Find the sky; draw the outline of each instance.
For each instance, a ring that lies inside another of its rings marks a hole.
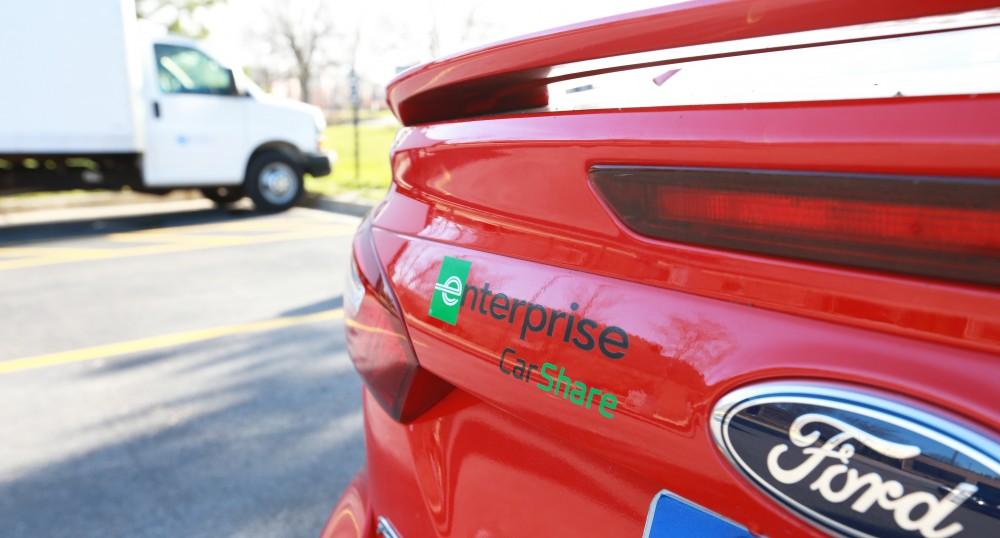
[[[357,64],[362,76],[377,84],[387,83],[400,68],[432,60],[430,36],[434,28],[438,37],[437,56],[450,54],[491,42],[581,21],[673,3],[662,0],[620,0],[610,1],[588,0],[510,0],[488,2],[477,0],[369,0],[348,2],[332,0],[230,0],[200,16],[210,33],[209,44],[233,62],[245,65],[278,60],[266,59],[268,47],[264,42],[269,22],[267,14],[276,9],[298,10],[307,15],[320,4],[341,37],[330,39],[325,46],[331,57],[346,56],[346,48],[358,30],[361,36]]]

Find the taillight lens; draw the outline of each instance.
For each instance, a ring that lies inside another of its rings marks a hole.
[[[348,352],[355,366],[371,393],[387,413],[397,420],[407,422],[425,411],[447,394],[451,386],[419,365],[403,320],[401,309],[382,270],[373,241],[370,219],[366,219],[359,228],[354,240],[349,277],[344,297],[346,339]]]
[[[591,181],[626,226],[649,237],[700,245],[992,285],[1000,284],[1000,180],[910,177],[752,170],[598,166],[591,170]]]

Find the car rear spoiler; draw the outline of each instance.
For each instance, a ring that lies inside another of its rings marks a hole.
[[[548,104],[547,83],[631,68],[678,62],[678,57],[665,60],[639,56],[620,58],[615,62],[603,64],[591,61],[645,52],[822,29],[965,12],[999,6],[1000,2],[979,0],[951,0],[947,2],[915,2],[911,0],[890,0],[874,2],[867,0],[698,0],[563,27],[504,41],[424,64],[401,74],[388,85],[386,101],[404,126],[543,107]],[[786,44],[744,52],[759,52],[792,48]],[[682,58],[686,60],[734,55],[730,53]],[[882,37],[869,35],[855,40]]]

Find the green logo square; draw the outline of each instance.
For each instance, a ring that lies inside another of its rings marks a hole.
[[[461,306],[467,278],[471,265],[470,261],[444,256],[431,301],[429,316],[453,325],[457,324],[457,319]]]

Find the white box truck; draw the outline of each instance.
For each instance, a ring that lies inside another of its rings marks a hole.
[[[196,188],[221,205],[249,195],[259,210],[272,211],[290,208],[303,193],[303,173],[319,176],[330,173],[331,163],[318,146],[326,121],[318,108],[269,96],[237,70],[218,61],[194,41],[151,31],[137,21],[132,0],[35,0],[5,3],[0,12],[5,27],[0,33],[0,192],[80,188],[118,189],[126,186],[142,192],[164,192],[177,188]]]

